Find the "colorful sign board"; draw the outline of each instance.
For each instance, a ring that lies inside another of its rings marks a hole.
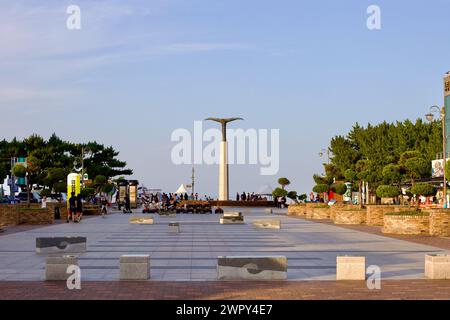
[[[81,178],[80,174],[74,173],[70,173],[67,177],[67,195],[69,199],[71,195],[73,191],[74,192],[76,196],[80,193],[81,187],[81,182],[80,184]]]
[[[432,176],[433,178],[442,177],[444,176],[444,163],[443,159],[439,159],[437,160],[433,160],[432,163],[431,168],[432,166]]]

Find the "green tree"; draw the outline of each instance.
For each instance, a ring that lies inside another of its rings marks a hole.
[[[281,188],[275,188],[275,190],[273,190],[272,195],[274,198],[279,197],[284,197],[288,195],[288,192],[285,190]]]
[[[393,186],[389,185],[379,185],[376,191],[376,195],[380,198],[395,198],[399,196],[400,195],[400,191],[398,187]]]
[[[313,187],[313,192],[318,193],[324,193],[329,191],[330,187],[326,184],[318,184]]]
[[[415,185],[411,187],[410,192],[415,195],[419,196],[423,196],[427,197],[428,196],[432,196],[436,194],[436,190],[435,187],[427,183],[416,183]],[[417,208],[419,205],[419,201],[417,201]]]
[[[340,195],[344,195],[345,194],[347,190],[347,186],[343,183],[338,183],[340,184],[336,184],[332,185],[332,191]]]
[[[297,192],[295,191],[289,191],[287,194],[287,196],[288,198],[293,200],[297,203],[298,202],[297,199]]]
[[[290,184],[290,183],[289,179],[288,179],[284,177],[278,179],[278,183],[281,185],[282,189],[285,189],[286,186]]]

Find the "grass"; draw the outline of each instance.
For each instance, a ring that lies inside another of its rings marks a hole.
[[[315,205],[310,208],[331,208],[326,204],[317,204],[319,205]]]
[[[429,216],[429,213],[420,211],[421,210],[415,210],[413,211],[393,212],[386,213],[385,215],[394,216]]]

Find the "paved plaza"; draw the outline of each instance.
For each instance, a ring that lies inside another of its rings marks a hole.
[[[35,254],[35,237],[72,236],[83,236],[88,238],[87,252],[79,255],[82,281],[110,281],[119,279],[119,257],[124,254],[149,254],[151,261],[151,281],[189,281],[216,280],[216,267],[217,257],[221,255],[285,255],[288,259],[288,280],[335,280],[336,268],[336,255],[365,255],[367,260],[367,265],[377,265],[381,268],[383,280],[424,279],[424,256],[428,253],[448,253],[448,251],[434,247],[302,219],[297,219],[286,216],[284,211],[273,214],[264,213],[264,209],[242,209],[246,223],[242,225],[219,225],[219,215],[211,214],[179,214],[175,217],[162,217],[154,214],[154,225],[137,225],[127,223],[130,216],[115,212],[105,218],[95,217],[83,220],[80,224],[57,224],[0,236],[0,280],[15,281],[35,281],[44,280],[45,262],[46,255]],[[266,229],[257,229],[252,226],[252,220],[281,218],[282,230]],[[168,222],[180,222],[181,234],[168,233]],[[150,216],[139,214],[133,214],[133,216]]]

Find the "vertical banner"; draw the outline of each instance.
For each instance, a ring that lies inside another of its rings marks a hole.
[[[71,193],[74,192],[76,196],[80,193],[81,186],[80,182],[81,178],[80,174],[74,173],[72,173],[67,176],[67,199],[69,200],[71,196]]]
[[[346,182],[345,184],[347,188],[347,189],[344,195],[343,196],[343,201],[348,202],[352,201],[352,183]]]

